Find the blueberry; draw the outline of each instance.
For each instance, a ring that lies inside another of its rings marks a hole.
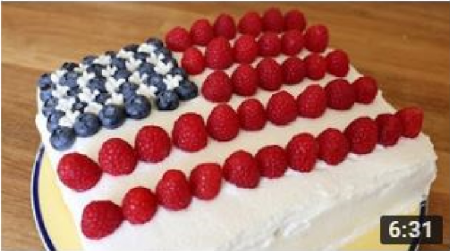
[[[152,75],[146,79],[146,82],[148,86],[153,86],[157,88],[157,92],[155,93],[159,93],[163,91],[167,88],[165,83],[163,82],[163,78],[161,75],[157,74],[154,74]]]
[[[42,113],[47,117],[54,111],[58,103],[58,99],[57,98],[52,96],[46,101],[45,102],[42,108]]]
[[[93,91],[97,90],[101,92],[106,92],[106,88],[105,85],[106,79],[103,77],[97,76],[96,78],[90,79],[87,85],[90,90]]]
[[[72,111],[76,111],[77,110],[81,112],[83,112],[85,107],[87,106],[87,103],[85,102],[78,102],[74,103],[72,107]]]
[[[158,95],[156,99],[156,106],[157,106],[159,110],[175,110],[179,105],[179,98],[177,94],[173,91],[172,91],[166,90],[168,91],[164,91],[159,94]]]
[[[81,91],[81,90],[78,85],[77,86],[70,88],[67,93],[68,96],[72,96],[73,97],[78,95]]]
[[[109,93],[100,93],[96,96],[95,100],[96,102],[101,104],[105,104],[106,100],[107,100],[112,97],[111,96]]]
[[[152,64],[148,63],[144,63],[139,66],[138,70],[141,76],[145,74],[147,74],[147,76],[150,76],[155,73],[154,68],[154,66]]]
[[[51,133],[50,140],[51,145],[57,150],[66,150],[71,146],[72,146],[75,140],[75,136],[76,136],[74,131],[72,128],[64,127],[59,127]]]
[[[83,113],[78,116],[74,124],[74,129],[76,134],[81,137],[88,137],[93,135],[99,131],[101,124],[99,119],[96,114],[90,113]]]
[[[121,69],[117,71],[116,71],[114,75],[114,78],[118,80],[119,79],[127,79],[131,76],[131,72],[125,69]]]
[[[183,79],[183,80],[187,79],[187,75],[186,71],[182,68],[178,67],[174,67],[170,70],[169,74],[174,75],[180,75]]]
[[[90,65],[86,68],[86,71],[89,73],[93,73],[97,76],[102,76],[102,71],[104,68],[105,67],[99,64],[94,63]]]
[[[69,71],[73,71],[74,69],[75,68],[79,66],[77,63],[70,62],[66,62],[61,66],[61,70],[62,69]]]
[[[96,58],[96,56],[91,55],[87,55],[89,56],[85,56],[82,60],[82,63],[85,65],[90,66]]]
[[[135,96],[136,94],[136,90],[137,90],[139,86],[135,84],[128,82],[126,82],[121,85],[121,89],[120,90],[123,95],[125,100],[127,100]]]
[[[173,56],[172,52],[168,49],[164,47],[160,47],[162,48],[156,48],[158,49],[154,52],[158,55],[162,54],[164,57],[165,58],[172,58]]]
[[[149,54],[148,54],[144,52],[138,52],[133,56],[137,59],[143,61],[145,61],[148,56],[149,58]]]
[[[124,69],[126,69],[125,59],[121,58],[113,57],[111,61],[111,65],[115,67],[119,70]]]
[[[40,99],[43,102],[45,102],[52,97],[52,89],[50,88],[46,88],[48,89],[41,89],[39,93]]]
[[[148,39],[147,39],[146,43],[147,41],[147,43],[152,45],[158,48],[162,48],[164,46],[162,41],[161,40],[157,38],[152,37]]]
[[[107,105],[105,105],[99,113],[99,117],[103,126],[109,129],[113,129],[118,127],[124,122],[125,118],[125,111],[123,107],[118,106],[111,104]]]
[[[71,88],[79,86],[78,85],[77,80],[79,76],[78,73],[74,72],[68,72],[64,74],[59,81],[60,84],[64,86],[67,86]]]
[[[151,106],[150,102],[147,99],[147,98],[141,95],[136,95],[136,96],[132,98],[125,103],[125,110],[128,116],[129,117],[135,119],[141,119],[146,117],[150,114]]]
[[[52,81],[49,73],[44,73],[46,74],[41,75],[37,83],[38,87],[42,89],[46,89],[52,86]]]
[[[56,110],[50,114],[47,118],[47,128],[50,133],[58,128],[59,128],[59,121],[65,114],[64,112],[59,110]]]
[[[128,45],[122,48],[126,51],[132,51],[136,53],[139,47],[139,45],[135,44],[132,44]]]
[[[188,100],[197,97],[198,93],[198,87],[192,82],[188,80],[184,80],[186,81],[182,81],[179,86],[175,88],[175,90],[181,100]]]

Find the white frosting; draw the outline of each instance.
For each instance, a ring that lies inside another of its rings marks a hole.
[[[198,153],[189,153],[173,148],[170,156],[161,163],[151,164],[140,162],[132,174],[120,177],[114,177],[104,174],[98,184],[92,189],[83,193],[74,192],[58,182],[65,201],[74,219],[85,249],[94,250],[258,250],[266,248],[270,250],[333,250],[361,234],[379,221],[379,216],[390,212],[397,213],[421,201],[422,195],[428,193],[429,186],[435,175],[435,155],[432,144],[424,134],[415,139],[401,139],[397,145],[387,148],[379,147],[371,154],[360,156],[351,154],[347,160],[337,166],[329,166],[322,161],[318,162],[314,171],[310,173],[300,173],[289,170],[281,179],[270,180],[263,178],[258,188],[249,190],[238,188],[224,181],[220,195],[214,200],[207,202],[194,199],[188,209],[177,212],[168,211],[160,207],[152,220],[146,224],[138,226],[125,222],[111,235],[96,241],[88,240],[80,233],[79,224],[84,206],[92,200],[108,199],[120,204],[124,195],[130,188],[141,185],[154,190],[157,182],[167,169],[176,168],[188,173],[199,163],[212,161],[222,163],[229,154],[241,148],[255,154],[260,147],[269,144],[278,144],[284,146],[292,136],[300,132],[309,132],[316,135],[328,127],[343,129],[354,119],[361,116],[375,117],[381,113],[395,111],[384,99],[380,92],[371,105],[356,104],[349,111],[339,111],[328,109],[320,119],[299,118],[289,125],[281,127],[268,123],[262,131],[254,132],[240,131],[238,137],[230,142],[219,142],[209,139],[207,147]],[[111,137],[120,137],[133,144],[136,133],[142,126],[152,124],[164,127],[170,134],[174,121],[182,114],[191,110],[200,114],[206,119],[214,105],[200,96],[195,99],[181,104],[178,110],[167,112],[152,111],[152,115],[140,121],[127,119],[124,125],[114,130],[102,129],[92,138],[78,138],[72,148],[66,152],[76,151],[86,154],[95,160],[102,142]],[[37,117],[37,124],[54,169],[63,153],[53,150],[48,141],[49,136],[45,126],[45,119],[40,113]],[[317,81],[304,80],[301,84],[281,87],[296,96],[308,85],[314,82],[324,86],[333,76],[327,75],[324,79]],[[256,97],[266,104],[272,93],[259,89]],[[207,70],[202,74],[192,79],[200,85],[211,70]],[[234,95],[229,104],[236,108],[244,98]],[[346,79],[352,81],[360,76],[352,67]],[[284,57],[278,57],[278,62],[284,61]]]

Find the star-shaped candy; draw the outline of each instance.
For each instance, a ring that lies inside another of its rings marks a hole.
[[[119,90],[121,85],[126,82],[125,79],[116,79],[112,77],[108,77],[110,78],[107,78],[105,85],[106,90],[110,93],[114,93],[118,91]]]
[[[146,61],[151,64],[156,65],[164,59],[164,56],[161,54],[157,55],[156,53],[152,52],[151,52],[149,57],[146,58]]]
[[[139,52],[152,53],[156,50],[156,47],[154,45],[146,43],[143,43],[139,46],[138,51]]]
[[[111,98],[110,98],[106,100],[106,104],[112,104],[119,105],[119,106],[123,105],[124,101],[124,99],[123,94],[119,93],[111,93]]]
[[[163,63],[165,62],[159,61],[154,68],[155,72],[156,72],[162,75],[166,75],[173,67],[173,66],[172,62],[168,62],[167,64]]]
[[[98,89],[93,92],[88,88],[84,88],[86,89],[82,89],[82,92],[78,94],[79,99],[82,101],[87,103],[88,104],[93,103],[96,97],[99,93]]]
[[[68,92],[70,88],[67,86],[63,86],[58,84],[57,86],[56,84],[56,89],[52,90],[52,96],[53,96],[59,99],[62,99],[67,96],[67,92]]]
[[[56,107],[56,109],[60,110],[66,113],[70,111],[71,111],[72,108],[75,102],[76,102],[75,97],[71,97],[69,98],[60,98],[58,103]]]
[[[102,76],[104,76],[106,78],[113,76],[117,70],[117,69],[114,65],[112,68],[109,64],[105,69],[102,69]]]
[[[102,65],[107,65],[111,64],[111,57],[108,55],[101,55],[93,61],[94,63]]]
[[[134,57],[129,58],[125,63],[126,67],[128,71],[133,72],[137,69],[138,69],[142,62],[141,60],[133,58]]]
[[[62,126],[72,128],[75,123],[76,119],[80,114],[81,113],[77,110],[73,112],[72,111],[68,111],[64,113],[66,114],[59,120],[59,125]]]
[[[145,73],[143,76],[140,76],[139,72],[135,71],[136,72],[133,72],[131,76],[128,78],[129,82],[139,85],[143,85],[144,83],[145,78],[147,77]]]
[[[174,89],[179,86],[180,82],[182,81],[182,77],[179,75],[171,76],[173,75],[166,75],[163,81],[166,85],[167,90],[171,90]]]
[[[152,98],[154,98],[157,90],[158,89],[154,86],[140,85],[138,89],[136,90],[136,94],[141,95],[149,99]]]
[[[89,73],[86,71],[84,71],[81,76],[77,79],[77,82],[80,88],[83,89],[85,88],[91,79],[95,78],[95,73]]]

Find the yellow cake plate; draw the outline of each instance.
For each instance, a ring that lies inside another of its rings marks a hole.
[[[59,188],[57,187],[55,174],[52,170],[48,156],[45,154],[45,150],[42,145],[38,151],[33,169],[31,185],[31,200],[34,217],[39,234],[46,250],[82,250],[81,241],[71,216],[64,202]],[[407,250],[412,251],[417,249],[418,244],[414,243],[410,245],[384,245],[380,243],[379,227],[376,227],[360,237],[343,247],[342,250]],[[421,208],[412,211],[409,215],[414,215],[423,214],[425,210],[425,203],[422,203]]]

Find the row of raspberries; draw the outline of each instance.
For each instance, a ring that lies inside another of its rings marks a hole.
[[[288,168],[301,172],[311,172],[319,159],[330,165],[336,165],[344,161],[350,152],[358,154],[367,154],[373,151],[377,143],[386,146],[391,146],[397,143],[401,136],[409,138],[417,137],[421,131],[423,119],[423,111],[415,106],[400,110],[395,114],[379,114],[375,120],[368,117],[360,117],[351,122],[344,131],[333,128],[329,128],[323,131],[316,137],[309,133],[300,133],[291,138],[284,148],[277,145],[268,145],[263,147],[254,155],[243,150],[238,150],[227,157],[222,166],[217,163],[201,163],[193,169],[188,178],[182,171],[171,169],[166,171],[158,182],[154,194],[150,189],[142,187],[136,187],[129,190],[123,198],[121,207],[113,202],[105,200],[91,202],[84,208],[81,225],[82,231],[87,238],[94,239],[100,239],[114,232],[125,219],[132,224],[143,224],[152,220],[160,205],[168,210],[177,211],[187,208],[190,204],[194,196],[201,200],[211,200],[218,196],[222,185],[222,177],[228,182],[240,188],[252,189],[257,187],[262,176],[271,179],[282,177]]]
[[[370,77],[361,77],[351,84],[344,79],[338,79],[330,81],[325,88],[317,84],[309,85],[297,98],[285,91],[280,91],[272,95],[265,107],[257,99],[249,98],[241,103],[236,111],[226,103],[215,106],[210,113],[205,123],[203,117],[198,114],[190,112],[182,115],[175,121],[171,136],[161,127],[152,125],[146,126],[140,129],[135,138],[134,147],[122,139],[118,138],[112,138],[104,142],[98,154],[98,165],[92,160],[82,155],[75,153],[65,154],[58,164],[58,174],[60,179],[67,187],[80,192],[90,189],[97,184],[103,172],[116,176],[129,174],[133,172],[139,160],[152,163],[159,163],[171,153],[172,143],[180,149],[189,152],[196,152],[206,147],[210,137],[218,141],[229,141],[237,137],[240,129],[251,131],[262,130],[268,120],[276,126],[285,125],[295,120],[298,116],[306,118],[319,118],[324,112],[327,107],[338,110],[346,110],[351,108],[355,102],[366,104],[371,103],[377,94],[377,86],[375,80]],[[79,161],[90,167],[85,170],[81,168],[73,169],[74,163]]]
[[[224,71],[217,70],[208,75],[203,84],[201,90],[203,96],[208,100],[212,102],[228,102],[231,98],[233,93],[242,96],[253,96],[259,88],[269,91],[274,91],[280,89],[283,83],[289,85],[300,83],[305,77],[311,80],[319,80],[325,77],[327,72],[337,77],[342,77],[346,76],[349,70],[349,60],[346,53],[341,50],[334,50],[324,57],[319,54],[315,53],[309,55],[303,60],[296,56],[286,58],[281,65],[275,60],[269,57],[264,58],[257,64],[256,68],[249,64],[240,64],[229,77]]]

